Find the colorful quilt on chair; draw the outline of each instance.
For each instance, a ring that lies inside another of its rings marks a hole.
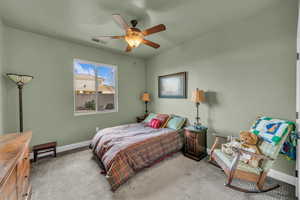
[[[284,120],[269,118],[271,117],[260,117],[254,124],[251,128],[251,132],[261,137],[263,140],[268,142],[275,146],[279,143],[285,134],[289,133],[288,132],[289,125],[293,124],[294,126],[294,122]]]
[[[292,131],[290,135],[287,138],[281,149],[280,153],[285,155],[288,160],[296,160],[297,143],[298,136],[297,135],[296,131]]]

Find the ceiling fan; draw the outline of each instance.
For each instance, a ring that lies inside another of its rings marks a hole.
[[[122,17],[118,14],[113,14],[113,17],[117,24],[118,24],[124,29],[125,33],[125,35],[119,36],[101,36],[92,38],[92,41],[99,42],[101,41],[99,40],[112,39],[125,39],[125,40],[128,44],[125,51],[129,53],[132,49],[137,47],[142,43],[157,49],[158,47],[159,49],[160,45],[151,41],[145,39],[144,37],[146,36],[166,30],[166,26],[164,24],[160,24],[147,29],[142,31],[140,29],[136,28],[136,26],[138,22],[137,20],[131,20],[130,22],[132,26],[131,28]]]

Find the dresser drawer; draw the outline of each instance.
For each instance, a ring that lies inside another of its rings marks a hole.
[[[21,160],[29,160],[29,155],[30,151],[29,153],[29,148],[27,145],[24,149],[24,151],[21,156],[20,155]]]
[[[19,196],[24,197],[28,196],[27,192],[29,183],[30,165],[29,154],[29,150],[27,147],[23,155],[19,161],[17,165],[17,169],[18,181],[17,180],[18,192]]]
[[[17,173],[19,178],[23,178],[24,177],[29,176],[30,168],[30,162],[27,158],[26,160],[20,160],[20,161],[17,167],[18,173]]]
[[[30,168],[29,153],[29,145],[32,134],[30,131],[17,134],[5,134],[4,136],[0,136],[0,184],[0,200],[29,200],[31,195],[31,189],[29,179]]]
[[[0,194],[0,200],[18,200],[17,192],[14,192],[7,195],[5,194]]]
[[[31,185],[29,183],[29,181],[24,191],[22,196],[22,200],[30,200],[31,199],[32,191]]]
[[[186,137],[192,139],[196,139],[197,138],[197,134],[190,131],[186,131],[185,134]]]
[[[20,176],[18,180],[19,181],[18,184],[18,193],[20,197],[23,197],[20,199],[26,199],[28,195],[29,181],[28,176],[24,176],[21,180]]]

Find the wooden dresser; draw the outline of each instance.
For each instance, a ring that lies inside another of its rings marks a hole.
[[[25,132],[21,134],[7,134],[0,136],[0,200],[29,200],[31,197],[31,186],[29,180],[30,169],[29,148],[29,143],[31,139],[32,133],[30,132]]]

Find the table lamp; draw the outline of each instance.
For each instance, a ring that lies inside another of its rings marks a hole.
[[[144,93],[143,93],[141,98],[143,102],[144,100],[145,104],[145,113],[147,116],[148,111],[147,108],[147,104],[151,101],[150,96],[150,94],[146,92]]]
[[[194,101],[197,109],[197,115],[195,119],[196,119],[195,126],[196,128],[200,126],[201,125],[199,121],[200,120],[199,115],[199,107],[200,103],[204,102],[205,100],[204,92],[203,90],[199,90],[198,87],[194,92],[193,90],[191,102],[192,101],[193,103]]]

